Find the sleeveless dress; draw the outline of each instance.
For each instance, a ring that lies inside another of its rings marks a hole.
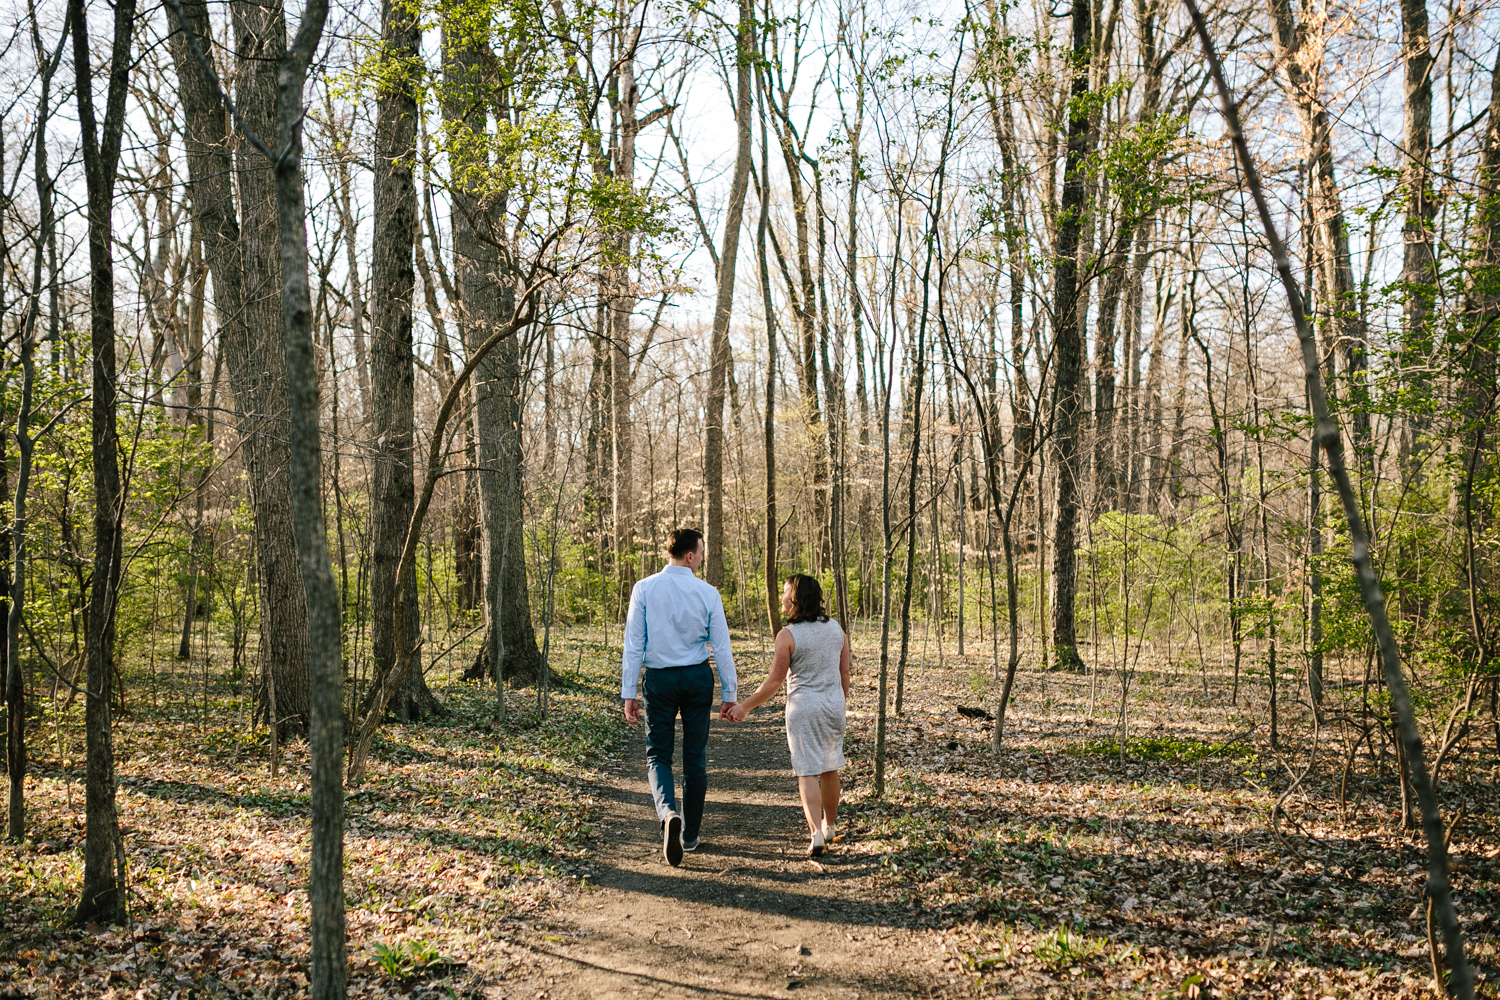
[[[796,777],[816,776],[848,764],[843,752],[845,728],[845,698],[840,679],[839,666],[844,643],[844,632],[835,620],[824,622],[800,622],[786,626],[795,643],[788,671],[788,692],[786,702],[786,730],[792,766]]]

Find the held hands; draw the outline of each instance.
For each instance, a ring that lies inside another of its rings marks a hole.
[[[741,722],[748,714],[749,708],[734,702],[726,702],[721,704],[719,715],[719,721],[728,721]],[[639,723],[640,719],[639,705],[637,699],[623,699],[623,714],[626,722],[634,724]]]

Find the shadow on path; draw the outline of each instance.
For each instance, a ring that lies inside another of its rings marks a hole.
[[[914,926],[905,907],[883,898],[875,864],[861,856],[834,851],[816,863],[805,858],[807,834],[791,773],[779,709],[762,709],[743,724],[713,723],[709,746],[709,797],[703,829],[704,845],[675,870],[662,859],[660,829],[646,788],[643,735],[635,729],[618,765],[587,790],[599,802],[601,841],[587,875],[590,886],[557,915],[553,933],[535,945],[536,966],[503,986],[496,996],[562,998],[721,997],[731,1000],[796,997],[892,998],[972,996],[969,980],[945,972],[935,935]]]

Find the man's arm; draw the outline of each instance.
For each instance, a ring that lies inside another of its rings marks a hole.
[[[632,714],[631,709],[636,698],[638,682],[644,665],[644,655],[646,635],[644,604],[639,582],[632,588],[625,626],[622,653],[621,682],[621,696],[627,703],[626,714],[628,719]]]
[[[729,631],[721,597],[716,589],[710,587],[711,597],[708,602],[709,620],[709,641],[713,649],[713,657],[720,679],[723,704],[731,707],[737,700],[737,673],[731,650]]]

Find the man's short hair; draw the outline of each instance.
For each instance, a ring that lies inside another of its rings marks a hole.
[[[667,552],[672,558],[681,559],[695,552],[703,538],[702,533],[692,528],[677,528],[671,534]]]

